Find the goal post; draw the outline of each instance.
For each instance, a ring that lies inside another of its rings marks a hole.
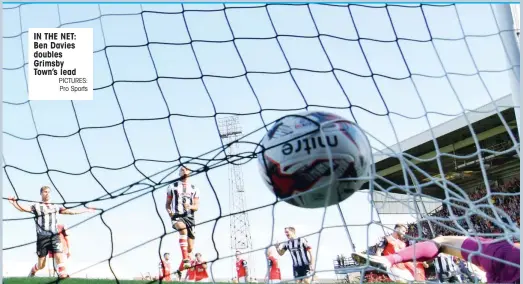
[[[520,20],[519,15],[520,5],[495,5],[496,19],[499,24],[500,32],[500,36],[507,54],[506,58],[508,66],[512,66],[513,73],[509,73],[511,85],[514,106],[514,110],[516,113],[516,118],[519,136],[521,137],[520,112],[521,93],[520,86],[520,55],[519,32],[520,28],[519,23]]]

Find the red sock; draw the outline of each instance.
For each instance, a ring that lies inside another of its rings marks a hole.
[[[35,273],[39,270],[38,268],[38,264],[36,264],[32,267],[31,272],[32,275],[37,274]]]
[[[394,264],[412,261],[415,259],[420,262],[427,261],[434,259],[439,253],[439,248],[434,242],[430,241],[423,242],[417,243],[416,244],[408,247],[399,251],[395,254],[385,256],[390,263]]]
[[[58,264],[57,266],[57,270],[58,274],[60,277],[64,277],[67,276],[67,271],[66,273],[65,265],[63,264]]]
[[[180,235],[179,240],[179,242],[182,254],[182,260],[187,259],[188,257],[188,250],[187,245],[188,247],[187,240],[187,236],[185,235]]]

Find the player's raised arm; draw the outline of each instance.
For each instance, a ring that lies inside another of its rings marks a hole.
[[[86,213],[95,212],[95,209],[91,208],[72,209],[71,209],[61,208],[59,211],[60,214],[67,215],[73,215],[82,214]]]
[[[8,199],[11,204],[18,210],[21,212],[29,213],[33,213],[32,206],[20,205],[16,199],[15,197],[9,197]]]

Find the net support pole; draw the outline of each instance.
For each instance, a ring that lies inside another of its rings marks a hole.
[[[519,27],[515,27],[512,10],[510,4],[491,4],[500,32],[500,38],[506,53],[507,66],[511,66],[512,71],[508,75],[510,79],[511,88],[515,114],[518,131],[518,136],[521,137],[520,106],[521,95],[520,90],[520,50],[516,31]]]
[[[376,206],[374,199],[374,192],[371,192],[369,193],[371,198],[370,204],[371,202],[371,207],[375,209],[378,219],[378,221],[381,227],[385,237],[386,233],[386,232],[384,228],[384,224],[382,223],[380,214]],[[374,211],[372,211],[371,214],[374,214]]]
[[[426,216],[428,216],[429,212],[427,210],[422,197],[418,195],[417,195],[413,197],[414,207],[416,211],[416,215],[421,217]],[[418,190],[418,194],[422,193],[421,186],[418,182],[416,177],[413,172],[409,169],[408,168],[408,173],[410,176],[414,184]],[[429,231],[430,229],[431,238],[435,238],[435,231],[430,221],[428,221]],[[421,204],[423,208],[423,214],[421,211],[419,206],[418,199],[421,201]],[[422,237],[423,235],[423,228],[421,232],[420,231],[418,237]]]
[[[347,225],[343,212],[339,203],[337,204],[337,208],[344,226],[345,230],[346,233],[352,249],[355,254],[357,252]],[[363,269],[360,273],[360,279],[362,279],[364,278],[364,273]],[[361,284],[361,280],[360,281]]]
[[[348,238],[353,252],[356,252],[356,249],[350,234],[346,221],[344,217],[344,215],[338,202],[337,207],[337,208],[339,212],[341,218],[346,232]]]
[[[421,213],[421,210],[420,210],[418,201],[416,200],[417,198],[414,198],[414,202],[417,210],[417,214],[420,216],[428,216],[429,214],[422,198],[418,196],[418,198],[419,198],[423,209],[423,213]],[[432,238],[436,237],[436,233],[430,221],[429,223],[428,221],[429,229],[431,232],[431,238]],[[421,231],[420,236],[422,236],[423,232],[423,227],[422,229],[422,233]]]

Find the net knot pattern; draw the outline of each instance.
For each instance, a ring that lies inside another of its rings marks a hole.
[[[21,202],[35,202],[33,189],[48,183],[55,191],[55,200],[66,208],[93,207],[98,209],[96,214],[72,222],[70,229],[81,228],[92,222],[101,222],[106,230],[103,237],[111,239],[108,257],[81,269],[76,274],[106,262],[115,280],[121,278],[112,266],[115,259],[159,240],[158,257],[162,254],[162,239],[175,234],[163,220],[163,200],[157,200],[167,185],[178,180],[177,173],[181,165],[193,168],[193,176],[207,181],[208,197],[214,199],[218,208],[213,216],[199,216],[198,225],[211,224],[212,236],[198,236],[212,241],[216,256],[210,263],[233,255],[218,252],[217,243],[221,241],[215,230],[219,221],[244,212],[225,212],[223,201],[211,175],[230,164],[246,166],[256,162],[261,137],[275,120],[285,115],[307,110],[324,110],[338,113],[359,124],[367,132],[376,153],[396,158],[408,178],[400,184],[376,173],[369,192],[400,192],[414,199],[430,196],[420,189],[436,186],[443,192],[442,207],[431,214],[420,214],[420,226],[409,225],[409,234],[420,240],[432,238],[435,232],[450,231],[456,234],[467,234],[466,224],[477,221],[489,223],[498,230],[481,234],[511,239],[519,234],[519,217],[516,221],[499,202],[518,196],[520,190],[496,190],[488,181],[487,169],[482,161],[478,172],[483,178],[482,197],[471,197],[442,171],[450,161],[466,162],[490,156],[519,156],[519,139],[514,121],[507,119],[506,110],[512,106],[498,105],[489,111],[496,115],[505,131],[507,140],[497,145],[485,145],[468,120],[474,151],[463,153],[440,152],[434,129],[438,124],[474,111],[479,107],[511,94],[509,77],[519,77],[519,55],[517,63],[504,38],[514,34],[514,28],[504,25],[496,13],[496,5],[433,5],[277,4],[255,5],[226,4],[204,5],[78,5],[24,4],[3,6],[6,27],[4,31],[4,147],[3,162],[5,194],[13,195]],[[88,27],[94,29],[94,100],[90,102],[68,101],[41,102],[28,100],[27,87],[27,29],[35,27]],[[154,211],[159,234],[115,252],[113,226],[106,222],[113,210],[147,198],[149,211]],[[432,130],[434,156],[421,157],[389,147],[413,135],[421,128]],[[245,134],[231,144],[220,138],[219,120],[231,116],[238,117],[244,124]],[[14,251],[36,244],[34,240],[23,242],[10,241],[3,252]],[[3,220],[9,230],[14,223],[26,224],[32,217],[14,218],[7,216]],[[247,213],[275,207],[281,200],[249,207]],[[94,190],[77,193],[72,188],[82,183]],[[232,156],[226,151],[237,144],[240,150]],[[323,223],[314,234],[320,235],[328,228]],[[266,219],[277,219],[272,208]],[[263,251],[271,244],[263,243],[256,251]],[[433,173],[424,168],[430,163]],[[348,233],[351,224],[342,226]],[[379,223],[373,219],[366,226]]]

